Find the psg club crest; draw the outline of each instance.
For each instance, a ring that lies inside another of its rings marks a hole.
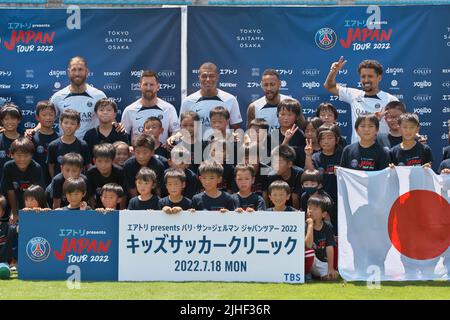
[[[337,41],[337,36],[334,30],[330,28],[322,28],[316,32],[315,37],[315,42],[318,47],[323,50],[328,50],[334,47]]]
[[[26,247],[26,252],[29,258],[34,261],[36,262],[40,262],[44,261],[49,257],[51,250],[51,248],[49,242],[45,239],[41,237],[33,237],[28,243]]]

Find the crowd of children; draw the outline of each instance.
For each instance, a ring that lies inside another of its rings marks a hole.
[[[292,99],[282,100],[277,109],[280,130],[269,130],[269,124],[263,119],[253,119],[245,136],[228,130],[230,115],[228,110],[219,106],[212,109],[210,114],[212,133],[206,141],[196,135],[199,118],[195,112],[189,111],[180,115],[181,131],[169,137],[164,145],[159,139],[164,130],[160,118],[149,117],[144,124],[144,132],[136,137],[131,144],[129,135],[117,131],[113,126],[118,110],[117,104],[107,99],[100,99],[94,109],[100,125],[87,131],[82,141],[74,135],[80,127],[80,115],[76,110],[68,108],[59,115],[60,136],[52,129],[58,112],[48,100],[37,103],[36,116],[41,128],[31,137],[23,136],[17,130],[23,117],[20,108],[10,103],[0,109],[0,120],[4,130],[0,135],[0,165],[2,169],[0,205],[0,262],[11,262],[11,247],[17,237],[19,210],[87,210],[94,209],[104,212],[121,209],[140,210],[162,210],[167,213],[177,213],[184,210],[208,210],[246,212],[269,211],[281,212],[302,210],[306,212],[305,248],[314,250],[316,259],[310,266],[312,275],[332,280],[337,278],[335,252],[337,231],[337,184],[335,170],[337,166],[365,171],[380,170],[390,166],[431,166],[433,158],[430,148],[417,140],[420,123],[417,115],[405,112],[405,107],[401,102],[393,101],[386,106],[385,117],[391,132],[378,136],[379,118],[372,114],[362,115],[356,120],[355,129],[360,138],[359,142],[347,145],[336,123],[338,114],[335,107],[329,103],[319,105],[315,118],[304,119],[299,101]],[[439,173],[450,173],[450,146],[439,168]]]

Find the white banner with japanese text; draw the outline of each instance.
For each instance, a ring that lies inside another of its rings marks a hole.
[[[215,281],[304,283],[304,235],[305,225],[303,212],[275,212],[241,213],[230,212],[226,213],[202,211],[193,213],[187,212],[171,215],[158,211],[125,211],[120,212],[119,223],[119,281]]]

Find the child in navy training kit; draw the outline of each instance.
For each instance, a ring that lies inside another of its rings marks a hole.
[[[57,134],[53,128],[57,113],[56,108],[53,103],[46,100],[37,103],[36,110],[36,119],[40,125],[40,127],[37,131],[33,131],[34,133],[32,139],[32,141],[35,147],[35,151],[33,158],[42,168],[44,172],[44,181],[46,186],[50,184],[51,180],[49,172],[47,163],[48,151],[48,147],[51,142],[59,138],[58,134]]]
[[[94,111],[99,121],[99,127],[89,129],[85,134],[83,140],[88,144],[90,153],[92,154],[95,145],[106,143],[114,143],[118,141],[121,141],[125,143],[129,143],[129,137],[127,133],[123,132],[118,132],[119,129],[115,128],[116,118],[118,110],[117,104],[113,101],[106,98],[102,98],[96,102],[94,107]]]
[[[306,221],[307,227],[305,231],[305,245],[307,249],[314,249],[315,253],[314,261],[311,270],[312,275],[318,277],[322,280],[337,280],[339,275],[335,268],[334,257],[334,251],[335,243],[333,233],[330,226],[323,221],[328,209],[330,205],[326,198],[314,196],[308,199],[307,208],[307,217]]]
[[[95,145],[93,151],[95,165],[88,170],[87,175],[88,182],[87,182],[89,198],[89,205],[94,208],[98,208],[101,207],[101,193],[103,185],[110,183],[116,183],[119,185],[123,185],[124,179],[123,169],[113,164],[114,158],[116,153],[113,145],[109,143],[105,143],[103,144]],[[126,199],[124,196],[120,205],[120,209],[126,209]]]
[[[75,210],[73,211],[82,210],[92,210],[86,203],[83,199],[85,197],[87,189],[86,183],[84,179],[80,177],[76,178],[69,177],[64,183],[63,188],[63,192],[69,204],[66,206],[59,209],[64,210]]]
[[[80,128],[80,124],[81,120],[79,112],[73,109],[65,109],[60,116],[60,127],[64,134],[59,139],[52,141],[49,145],[47,162],[50,176],[52,179],[56,174],[60,173],[60,166],[64,155],[71,152],[80,154],[83,158],[85,167],[88,168],[91,164],[91,157],[88,145],[82,140],[78,139],[75,135],[76,131]]]
[[[136,176],[140,169],[144,167],[150,168],[156,175],[156,181],[153,187],[155,188],[157,196],[161,194],[160,186],[162,186],[164,181],[164,177],[165,165],[154,155],[155,143],[154,137],[144,134],[140,134],[135,140],[134,148],[135,156],[127,160],[124,165],[124,185],[128,192],[130,198],[137,196],[136,183]]]
[[[82,177],[87,182],[87,177],[81,174],[84,164],[83,166],[84,161],[81,155],[73,152],[65,154],[62,158],[61,163],[61,172],[56,175],[52,180],[51,184],[46,190],[51,200],[51,207],[54,209],[66,206],[68,204],[67,200],[64,195],[63,191],[63,187],[64,183],[69,177],[76,178]]]
[[[9,103],[0,108],[0,122],[3,126],[4,130],[0,135],[0,169],[3,169],[4,164],[8,161],[12,160],[10,148],[13,141],[21,136],[17,130],[22,118],[22,113],[19,107],[13,104]]]
[[[144,133],[150,135],[154,138],[155,144],[155,152],[154,150],[155,155],[158,155],[166,159],[170,158],[169,157],[169,151],[163,145],[160,140],[160,136],[164,131],[161,120],[157,117],[150,117],[145,121],[144,126]]]
[[[171,214],[175,214],[180,212],[186,210],[192,209],[192,201],[183,195],[183,190],[186,186],[186,176],[184,172],[180,170],[170,169],[166,171],[164,179],[166,188],[168,192],[168,196],[159,200],[159,208],[166,213]]]
[[[168,163],[171,169],[175,169],[184,172],[186,179],[185,183],[186,185],[183,189],[183,196],[191,200],[196,193],[197,195],[200,185],[196,172],[195,174],[189,167],[191,163],[191,153],[182,145],[177,145],[170,151],[170,158],[168,159]],[[168,194],[166,189],[165,192]]]
[[[303,168],[305,160],[304,149],[306,142],[304,133],[302,129],[305,125],[305,121],[300,103],[294,99],[284,99],[279,104],[277,108],[277,114],[280,127],[279,132],[279,145],[291,146],[295,152],[295,158],[293,162],[296,166]],[[271,131],[271,138],[272,148],[276,140],[274,135],[275,131]]]
[[[43,186],[35,185],[30,185],[24,192],[24,200],[25,206],[23,210],[24,211],[34,210],[35,211],[46,211],[50,210],[50,209],[47,202],[44,188],[41,187]]]
[[[129,203],[128,208],[130,210],[158,210],[159,208],[158,204],[159,200],[158,196],[154,195],[153,192],[156,188],[157,178],[155,172],[147,167],[143,167],[137,173],[135,182],[138,196],[132,198]]]
[[[361,141],[349,145],[344,148],[340,164],[342,167],[356,170],[369,171],[373,171],[382,170],[388,167],[390,162],[390,157],[389,152],[376,141],[376,136],[379,129],[379,119],[373,114],[366,114],[358,117],[355,123],[355,129]]]
[[[327,192],[323,190],[322,185],[322,177],[321,173],[317,170],[313,170],[311,171],[307,170],[303,173],[300,181],[304,192],[301,197],[301,210],[305,212],[307,211],[307,202],[311,196],[327,198],[327,202],[331,205],[327,210],[324,220],[331,224],[333,228],[334,233],[336,234],[337,224],[337,213],[333,201],[331,197]]]
[[[323,122],[320,118],[316,117],[314,118],[309,118],[306,120],[304,134],[305,132],[305,135],[306,143],[312,148],[313,154],[318,152],[321,150],[320,145],[318,141],[318,136],[317,131],[319,128],[323,123]]]
[[[219,139],[212,140],[206,148],[204,153],[210,155],[205,155],[209,159],[222,165],[223,169],[222,179],[218,186],[219,190],[231,193],[234,181],[234,169],[233,160],[231,156],[234,152],[229,149],[227,141],[225,139],[217,138]]]
[[[339,137],[339,142],[338,142],[340,147],[343,148],[347,145],[347,143],[344,137],[341,137],[340,130],[337,122],[338,116],[338,112],[335,106],[334,106],[330,103],[321,103],[316,110],[316,117],[318,117],[323,121],[323,125],[329,126],[334,125],[337,127],[337,133]]]
[[[242,145],[238,151],[243,159],[239,162],[240,164],[251,165],[255,174],[254,177],[254,181],[251,186],[251,191],[258,195],[263,196],[267,179],[267,175],[272,171],[271,167],[261,162],[260,157],[262,153],[266,152],[264,147],[258,147],[258,144],[255,142],[251,142]],[[233,192],[236,193],[240,190],[237,185],[235,180],[232,187]],[[270,162],[270,157],[266,157],[266,162]]]
[[[323,183],[323,190],[327,192],[331,197],[334,203],[337,203],[337,180],[335,172],[335,167],[339,165],[342,155],[342,150],[339,144],[340,137],[338,127],[334,124],[329,125],[325,124],[318,128],[318,141],[322,151],[312,154],[312,151],[305,147],[306,159],[305,170],[318,170],[322,173]]]
[[[291,189],[289,185],[285,181],[281,180],[278,180],[271,183],[268,189],[268,195],[270,199],[274,206],[266,210],[268,211],[284,212],[294,211],[298,211],[291,206],[287,205],[289,199],[291,195]]]
[[[266,208],[264,199],[259,195],[252,191],[252,186],[255,181],[255,174],[254,167],[249,164],[238,164],[235,169],[235,177],[236,184],[239,190],[238,192],[232,195],[233,199],[239,204],[235,211],[238,212],[244,212],[265,211]]]
[[[24,202],[23,193],[30,185],[35,184],[45,187],[42,168],[32,159],[34,152],[34,145],[27,137],[20,137],[11,144],[11,153],[14,160],[9,161],[4,165],[2,175],[2,187],[7,193],[7,197],[11,210],[13,222],[18,222],[18,210],[24,208]]]
[[[294,166],[295,157],[295,151],[291,146],[281,145],[273,149],[272,154],[272,161],[271,161],[273,172],[267,176],[267,181],[266,186],[277,180],[283,180],[290,186],[290,197],[287,204],[297,209],[300,209],[300,196],[303,192],[300,185],[300,178],[304,170],[302,168]],[[267,203],[269,203],[268,191],[266,187],[263,196]]]
[[[221,164],[215,162],[205,161],[200,165],[199,170],[200,175],[199,179],[205,191],[194,196],[192,200],[194,210],[202,210],[226,212],[227,211],[234,211],[238,204],[233,199],[230,194],[219,190],[218,187],[222,179],[223,172],[223,168]]]
[[[420,166],[430,168],[433,160],[431,149],[428,146],[416,141],[416,137],[420,128],[420,124],[418,116],[412,113],[403,113],[398,120],[402,137],[402,142],[391,149],[390,153],[392,164],[396,166]]]
[[[123,168],[124,164],[131,156],[130,152],[130,148],[128,144],[122,141],[116,141],[113,145],[115,149],[116,153],[114,160],[114,164],[118,166]]]
[[[400,116],[406,112],[406,108],[403,102],[397,101],[391,101],[385,106],[384,111],[384,117],[389,129],[389,133],[377,133],[377,139],[378,143],[389,150],[402,142],[402,136],[399,123]]]
[[[115,183],[106,183],[101,189],[101,194],[100,196],[102,204],[102,207],[97,207],[96,210],[102,212],[117,210],[117,206],[122,202],[122,199],[125,195],[123,188],[119,185]]]

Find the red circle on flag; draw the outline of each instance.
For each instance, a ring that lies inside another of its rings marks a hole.
[[[414,190],[401,195],[394,203],[391,208],[388,223],[388,230],[390,239],[395,248],[401,253],[407,257],[419,260],[425,260],[438,257],[447,250],[450,242],[450,204],[445,199],[435,192],[423,190]]]

